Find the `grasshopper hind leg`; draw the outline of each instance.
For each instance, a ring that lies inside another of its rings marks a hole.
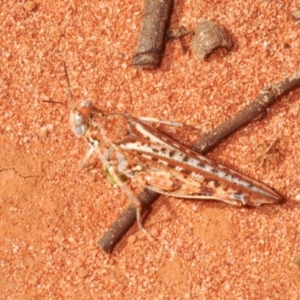
[[[139,203],[136,207],[136,211],[137,223],[139,230],[143,232],[151,242],[154,242],[155,240],[156,239],[152,237],[144,227],[141,220],[141,212],[142,210],[140,202],[136,197],[136,199]]]
[[[146,235],[148,239],[152,242],[155,240],[147,231],[144,227],[141,220],[141,213],[142,209],[140,201],[138,199],[133,193],[127,185],[126,183],[121,180],[119,174],[116,173],[116,169],[112,166],[109,163],[105,155],[102,155],[98,147],[98,142],[93,142],[95,143],[91,145],[91,149],[88,152],[84,161],[84,162],[87,161],[94,151],[96,152],[99,158],[105,167],[115,183],[125,192],[128,197],[136,207],[136,211],[137,223],[140,230]]]
[[[112,167],[108,167],[108,171],[109,173],[113,178],[116,184],[123,190],[134,205],[136,208],[136,212],[137,224],[140,231],[144,233],[151,242],[154,242],[155,240],[148,232],[144,227],[142,223],[141,216],[142,209],[141,204],[137,197],[135,196],[127,185],[127,184],[121,181],[119,177],[115,172],[115,169]]]

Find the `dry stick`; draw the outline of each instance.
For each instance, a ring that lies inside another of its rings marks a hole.
[[[166,25],[167,25],[171,12],[172,0],[157,1],[149,0],[145,0],[145,4],[144,9],[142,26],[139,39],[136,53],[131,63],[134,66],[142,68],[156,68],[159,66],[162,55],[164,45]]]
[[[193,150],[201,154],[205,154],[211,150],[224,139],[232,134],[242,127],[255,120],[263,118],[267,112],[267,108],[273,104],[277,98],[292,90],[300,85],[300,71],[280,82],[268,88],[263,88],[256,99],[239,112],[233,117],[216,128],[207,134],[192,146]],[[122,237],[136,221],[136,207],[131,203],[125,210],[104,234],[97,244],[106,252],[109,253]],[[152,191],[146,188],[138,197],[144,210],[149,210],[151,206],[160,194]]]

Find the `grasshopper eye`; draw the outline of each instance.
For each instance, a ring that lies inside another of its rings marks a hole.
[[[86,100],[85,100],[77,107],[75,107],[71,113],[70,118],[70,123],[72,130],[75,134],[76,136],[81,137],[85,136],[87,133],[90,127],[91,121],[95,113],[99,113],[99,112],[90,101]]]
[[[71,125],[72,129],[76,136],[81,137],[85,135],[89,128],[89,126],[84,117],[81,113],[77,112],[73,113],[71,113],[70,120]]]
[[[73,117],[73,122],[75,126],[79,126],[82,125],[83,121],[83,117],[82,114],[76,113],[78,114],[74,114]]]
[[[81,137],[85,135],[88,129],[88,125],[86,124],[81,124],[83,125],[79,125],[74,128],[74,132],[76,136],[77,135],[79,137]]]

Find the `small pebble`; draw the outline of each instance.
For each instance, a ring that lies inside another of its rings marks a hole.
[[[80,267],[78,271],[77,272],[77,273],[80,278],[84,278],[88,276],[88,270],[86,268],[82,267]]]
[[[294,257],[294,259],[292,261],[293,263],[299,267],[300,267],[300,257]]]
[[[293,11],[291,14],[294,19],[299,20],[300,20],[300,10],[295,10],[297,11]]]
[[[29,11],[33,11],[35,9],[36,5],[33,1],[27,1],[23,6],[25,10]]]
[[[137,241],[137,237],[134,235],[132,235],[127,238],[127,243],[129,244],[133,244]]]

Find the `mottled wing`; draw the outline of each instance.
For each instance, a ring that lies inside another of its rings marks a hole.
[[[236,205],[252,205],[256,206],[265,203],[275,203],[281,200],[281,197],[271,189],[239,173],[229,169],[191,150],[170,138],[159,131],[143,123],[137,119],[129,116],[128,118],[129,130],[131,135],[124,138],[119,144],[125,156],[127,152],[134,161],[135,166],[140,166],[140,172],[135,172],[134,178],[140,183],[157,192],[175,197],[197,199],[210,199],[217,200]]]

